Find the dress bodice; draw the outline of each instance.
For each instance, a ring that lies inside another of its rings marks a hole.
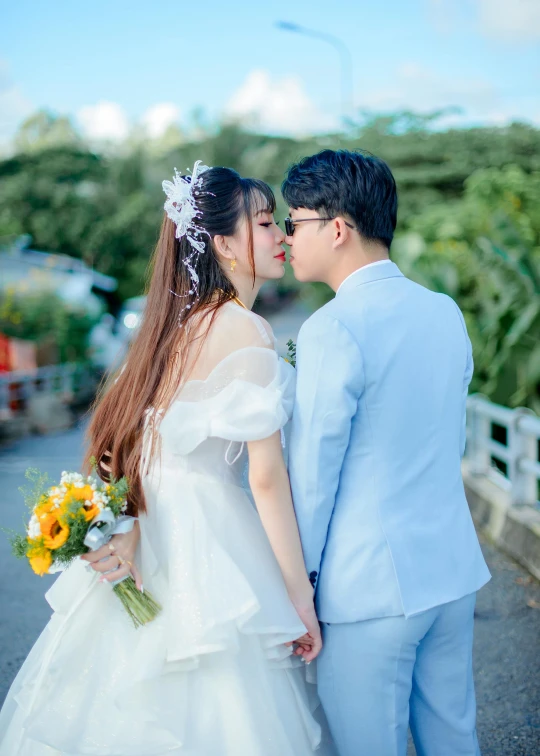
[[[190,381],[184,386],[159,423],[159,434],[161,438],[161,465],[174,465],[183,470],[196,470],[231,480],[240,475],[245,463],[245,443],[266,438],[284,428],[291,416],[294,398],[295,370],[273,351],[265,348],[250,347],[234,353],[220,363],[205,381]]]
[[[209,367],[203,379],[191,379],[182,385],[166,412],[157,412],[157,418],[160,441],[160,466],[186,471],[199,471],[232,481],[240,477],[245,465],[245,442],[265,439],[285,427],[292,414],[295,386],[295,370],[275,352],[272,334],[266,332],[257,316],[234,307],[234,338],[224,333],[222,338],[229,338],[229,348],[217,350],[215,361],[206,360]]]

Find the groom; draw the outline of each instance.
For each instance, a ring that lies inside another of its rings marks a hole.
[[[318,688],[340,756],[405,756],[409,723],[419,756],[472,756],[479,753],[475,724],[475,698],[472,671],[473,616],[476,591],[490,579],[466,502],[460,469],[465,443],[465,403],[473,369],[471,346],[460,310],[451,298],[428,290],[405,278],[388,256],[398,214],[396,187],[390,168],[377,157],[350,152],[326,150],[291,167],[281,189],[292,215],[287,223],[292,265],[297,280],[326,282],[337,296],[309,318],[300,331],[297,346],[298,387],[290,450],[291,484],[308,572],[314,588],[325,643],[318,661]]]

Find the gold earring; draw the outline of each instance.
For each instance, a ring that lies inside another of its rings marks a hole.
[[[235,257],[232,261],[231,259],[230,268],[232,273],[234,273],[237,263],[237,261]]]

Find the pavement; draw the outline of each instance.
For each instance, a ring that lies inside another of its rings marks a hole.
[[[478,708],[478,733],[483,756],[534,756],[540,753],[540,584],[529,576],[526,571],[487,542],[483,542],[484,552],[493,575],[491,582],[479,593],[476,612],[475,667]],[[12,558],[6,536],[0,532],[0,600],[2,609],[0,627],[0,702],[4,699],[9,686],[34,642],[50,617],[50,610],[43,596],[56,577],[35,576],[26,563]],[[23,500],[18,488],[25,483],[24,471],[31,466],[48,473],[54,482],[63,469],[76,470],[80,468],[84,426],[80,423],[76,428],[61,434],[21,439],[0,451],[0,527],[20,530],[25,512]]]

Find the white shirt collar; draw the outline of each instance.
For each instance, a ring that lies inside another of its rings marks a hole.
[[[393,262],[389,259],[385,259],[383,260],[379,260],[368,264],[356,270],[344,279],[336,291],[336,295],[345,283],[347,281],[358,273],[358,272],[374,266],[390,263]]]

